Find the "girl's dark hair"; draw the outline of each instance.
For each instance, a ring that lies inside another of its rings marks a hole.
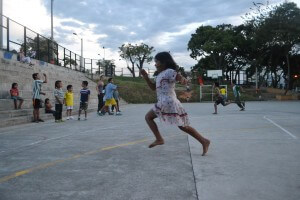
[[[174,69],[172,70],[176,70],[178,69],[178,65],[176,63],[173,59],[169,52],[161,52],[157,54],[156,53],[155,59],[157,60],[163,65],[167,68]]]
[[[12,88],[14,88],[17,84],[18,83],[12,83]]]
[[[55,88],[59,88],[58,87],[61,82],[62,81],[58,80],[55,82]]]
[[[109,84],[111,82],[113,78],[109,78],[108,80]]]
[[[45,105],[49,100],[49,98],[46,98],[45,101]]]
[[[214,83],[216,87],[219,87],[219,84],[220,83],[216,82]]]

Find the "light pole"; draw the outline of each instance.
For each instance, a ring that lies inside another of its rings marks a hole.
[[[83,66],[83,38],[79,38],[81,39],[81,52],[80,65],[81,69]],[[73,33],[73,35],[77,35],[75,36],[79,37],[77,33]]]
[[[105,61],[105,47],[103,45],[104,54],[104,58],[103,58]]]
[[[55,0],[51,0],[51,40],[53,43],[53,1]]]
[[[54,48],[53,43],[53,38],[54,40],[53,35],[53,4],[54,0],[51,0],[51,57],[50,61],[52,61],[53,58],[54,60],[54,49],[53,46]]]
[[[101,59],[100,57],[98,63],[99,61],[98,65],[99,64],[98,66],[99,75],[100,77],[100,69]],[[100,54],[97,55],[102,56]]]

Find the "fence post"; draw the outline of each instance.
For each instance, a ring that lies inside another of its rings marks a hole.
[[[86,73],[85,62],[85,58],[80,58],[83,59],[84,63],[83,62],[84,68],[84,73]]]
[[[9,36],[9,22],[10,20],[7,16],[7,51],[9,51],[9,45],[10,41]]]
[[[56,57],[57,55],[56,61],[56,65],[59,65],[59,61],[58,48],[58,44],[56,42],[56,48],[57,46],[56,53]]]
[[[65,60],[66,62],[65,55],[65,47],[64,50],[64,67],[66,67]]]
[[[91,64],[91,78],[93,81],[93,72],[92,69],[93,71],[92,63],[92,59],[90,60]]]
[[[27,55],[27,51],[26,38],[26,28],[24,25],[24,55],[26,56]]]
[[[123,68],[121,68],[121,72],[122,70],[121,75],[123,78]]]
[[[77,71],[77,66],[76,53],[75,54],[75,71]]]
[[[69,57],[70,65],[70,69],[72,69],[71,58],[71,50],[70,52],[70,59]]]
[[[40,60],[40,47],[39,34],[37,34],[37,59]]]
[[[48,61],[46,62],[50,63],[50,41],[51,40],[47,39],[48,49],[47,47],[48,53]]]

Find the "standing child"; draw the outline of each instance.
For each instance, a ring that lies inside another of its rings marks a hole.
[[[11,91],[10,89],[11,99],[15,100],[14,101],[14,108],[17,109],[21,109],[22,104],[24,100],[24,99],[19,96],[18,84],[17,83],[13,83],[12,86]],[[19,106],[17,106],[17,101],[20,101]]]
[[[235,99],[235,103],[237,104],[240,109],[240,111],[244,111],[245,109],[245,102],[241,102],[240,98],[241,96],[240,91],[243,91],[243,88],[241,86],[237,85],[236,86],[236,82],[234,79],[232,82],[232,87]]]
[[[55,121],[56,123],[63,122],[62,117],[62,113],[64,101],[64,93],[62,89],[62,82],[59,80],[58,79],[55,83],[55,88],[54,92],[55,100],[55,112],[56,110]]]
[[[103,93],[104,87],[104,77],[105,76],[101,75],[97,85],[96,88],[96,90],[98,94],[98,106],[97,113],[99,113],[101,109],[102,108],[104,103],[103,104],[104,91]]]
[[[83,87],[80,91],[80,105],[78,117],[78,120],[80,120],[81,111],[84,110],[85,114],[85,120],[87,120],[87,112],[88,106],[90,95],[90,91],[87,87],[88,85],[88,81],[83,81],[82,83],[82,87]]]
[[[114,90],[113,95],[114,100],[115,98],[116,104],[117,106],[112,105],[112,109],[111,107],[112,112],[114,112],[114,108],[116,107],[116,112],[121,112],[120,109],[119,103],[119,99],[120,99],[118,90],[116,90],[118,89]]]
[[[65,94],[64,98],[67,111],[66,112],[67,116],[67,120],[72,119],[73,119],[72,112],[74,103],[73,98],[73,89],[72,85],[68,85],[67,88],[67,92]]]
[[[155,57],[155,65],[157,69],[158,75],[156,79],[156,83],[153,83],[148,76],[147,72],[145,70],[141,70],[141,73],[148,85],[152,90],[156,90],[157,96],[157,102],[153,108],[146,114],[145,118],[148,125],[154,134],[156,139],[153,143],[149,145],[149,148],[155,147],[157,145],[163,145],[164,141],[159,131],[154,119],[158,117],[164,123],[177,125],[181,130],[187,133],[196,139],[202,144],[203,148],[203,156],[207,153],[210,142],[209,140],[205,138],[192,127],[189,124],[188,116],[182,105],[176,96],[175,89],[175,84],[177,80],[182,84],[187,84],[187,80],[180,75],[182,74],[176,72],[177,66],[171,55],[167,52],[159,52]]]
[[[230,104],[230,102],[225,102],[225,98],[221,93],[219,87],[219,83],[217,82],[214,83],[214,88],[215,92],[214,96],[216,99],[215,103],[214,104],[214,108],[215,112],[212,114],[217,114],[217,105],[222,104],[224,106],[226,106]]]
[[[33,108],[34,106],[33,115],[33,122],[45,122],[40,118],[39,114],[40,114],[39,110],[41,106],[41,99],[40,94],[46,95],[44,94],[46,93],[41,92],[41,87],[43,83],[47,83],[47,78],[46,74],[43,74],[45,79],[44,81],[40,80],[40,76],[39,73],[34,73],[32,76],[34,80],[33,83]]]

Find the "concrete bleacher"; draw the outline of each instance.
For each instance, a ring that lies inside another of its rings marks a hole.
[[[46,95],[42,96],[42,100],[49,98],[54,108],[55,108],[53,90],[54,92],[54,84],[56,80],[61,80],[63,83],[63,90],[66,91],[66,86],[70,84],[73,85],[74,99],[74,110],[73,114],[77,114],[79,107],[79,92],[81,88],[81,83],[85,80],[89,82],[88,88],[91,90],[91,96],[89,107],[89,112],[97,110],[97,106],[98,100],[96,90],[96,83],[86,77],[84,73],[79,72],[63,67],[36,60],[33,60],[34,66],[30,66],[27,64],[17,61],[17,55],[9,52],[0,51],[0,127],[8,126],[31,122],[32,120],[32,113],[33,109],[32,104],[32,81],[33,83],[32,74],[35,73],[41,73],[42,80],[44,78],[42,73],[46,73],[48,78],[48,83],[42,85],[42,91],[46,93]],[[14,107],[13,101],[10,97],[9,91],[13,82],[17,82],[20,93],[20,96],[25,99],[21,110],[15,110]],[[41,119],[46,120],[55,118],[50,114],[45,114],[44,108],[40,108]],[[65,115],[65,109],[62,114]]]

